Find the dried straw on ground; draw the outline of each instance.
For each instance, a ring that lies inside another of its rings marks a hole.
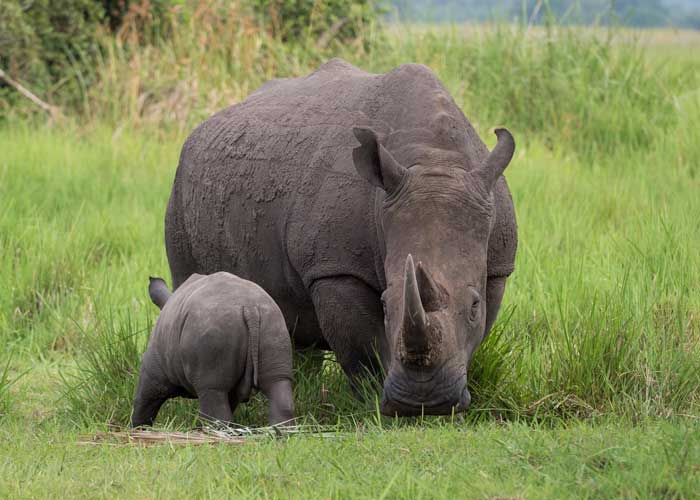
[[[241,445],[252,439],[284,437],[301,434],[306,434],[324,438],[341,437],[339,433],[326,430],[317,426],[297,426],[252,428],[240,426],[218,428],[205,428],[199,431],[184,432],[157,430],[127,429],[117,429],[80,436],[77,444],[84,446],[106,445],[111,446],[122,446],[135,445],[148,446],[157,444],[180,445],[225,444]]]

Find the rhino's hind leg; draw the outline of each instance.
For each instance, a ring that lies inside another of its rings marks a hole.
[[[171,195],[166,211],[165,226],[165,237],[166,251],[170,268],[172,281],[172,290],[174,291],[191,275],[197,272],[197,265],[192,253],[189,237],[184,227],[183,217],[181,211],[177,211],[176,200],[179,194],[176,188]]]
[[[269,403],[268,419],[271,426],[280,424],[287,425],[292,425],[294,422],[294,406],[292,384],[291,380],[283,379],[263,385],[261,389],[267,398]]]
[[[387,346],[382,344],[384,340],[384,332],[383,313],[379,294],[362,281],[350,276],[341,276],[315,281],[312,287],[311,294],[318,319],[325,339],[335,354],[337,360],[350,380],[353,390],[360,396],[360,379],[369,375],[376,377],[380,376],[382,369],[379,357],[382,352],[386,352]]]
[[[198,396],[200,408],[200,418],[204,421],[215,423],[222,423],[227,424],[231,422],[232,418],[232,409],[228,391],[216,390],[203,390],[198,392]]]

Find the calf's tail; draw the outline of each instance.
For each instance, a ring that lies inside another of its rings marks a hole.
[[[171,293],[163,279],[158,277],[149,277],[149,295],[153,303],[159,307],[159,309],[162,309],[171,295]]]

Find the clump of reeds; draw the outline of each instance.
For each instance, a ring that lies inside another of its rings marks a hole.
[[[11,381],[9,376],[10,360],[8,359],[5,365],[0,373],[0,416],[4,415],[9,405],[9,388]]]
[[[4,416],[10,409],[10,395],[9,391],[10,387],[18,381],[28,370],[24,371],[17,375],[12,376],[10,370],[11,369],[12,355],[10,354],[4,364],[0,364],[0,417]]]

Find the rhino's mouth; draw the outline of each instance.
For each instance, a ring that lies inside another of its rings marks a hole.
[[[464,411],[470,406],[471,396],[466,386],[466,376],[461,376],[451,385],[449,390],[440,394],[433,392],[425,393],[417,399],[416,395],[401,389],[391,383],[385,384],[383,397],[380,403],[380,411],[383,415],[392,416],[445,415]]]
[[[471,397],[466,389],[458,401],[446,401],[438,403],[429,401],[421,404],[399,400],[383,397],[380,403],[380,413],[386,416],[409,416],[432,415],[448,415],[465,411],[469,406]]]

